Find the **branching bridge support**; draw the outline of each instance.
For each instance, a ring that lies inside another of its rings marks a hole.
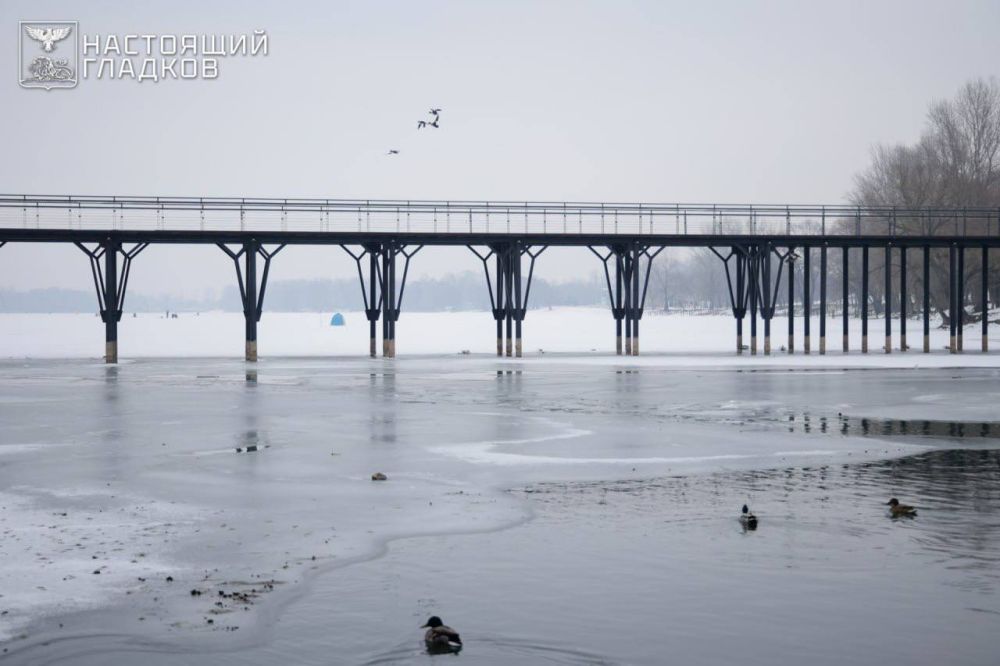
[[[234,251],[223,243],[216,244],[233,260],[238,280],[245,321],[246,338],[245,343],[245,361],[256,362],[258,357],[257,342],[257,325],[261,318],[271,259],[284,248],[284,243],[271,251],[266,250],[258,241],[252,239],[244,242],[239,251]],[[256,257],[260,255],[264,260],[264,266],[258,286]],[[241,269],[241,259],[243,260],[245,271]]]
[[[756,271],[755,254],[748,251],[746,247],[740,246],[733,246],[728,253],[724,255],[714,247],[709,249],[723,262],[726,275],[731,308],[736,322],[736,352],[741,355],[745,348],[743,341],[743,321],[747,313],[751,298],[755,290],[755,279]],[[756,353],[756,317],[754,316],[754,341],[753,348]],[[730,265],[731,259],[733,263],[732,269]],[[754,314],[757,310],[754,305]]]
[[[377,344],[378,320],[382,319],[382,355],[388,359],[396,356],[395,335],[407,279],[410,260],[423,246],[409,247],[396,241],[389,241],[385,243],[364,244],[358,252],[345,245],[340,246],[354,260],[356,264],[366,317],[369,323],[370,354],[373,358],[377,356]],[[397,279],[397,259],[401,255],[404,261],[402,275]]]
[[[627,244],[616,244],[607,246],[607,252],[603,254],[592,246],[587,247],[602,262],[613,316],[616,323],[616,354],[622,355],[622,337],[623,322],[625,331],[624,344],[625,355],[639,355],[639,323],[644,312],[644,307],[653,259],[665,248],[661,247],[650,253],[650,246],[635,242]],[[609,263],[614,257],[614,269],[615,277],[613,285]],[[645,274],[642,265],[642,257],[646,257]]]
[[[482,261],[491,303],[491,309],[496,324],[497,356],[522,357],[523,352],[522,335],[522,326],[527,310],[536,259],[546,250],[547,246],[536,247],[524,244],[520,241],[490,244],[487,252],[481,252],[471,245],[466,246]],[[529,267],[526,281],[522,277],[522,258],[525,254],[529,259]],[[490,258],[495,259],[494,279],[490,274]],[[506,339],[504,339],[504,326],[506,322]]]
[[[149,243],[137,243],[129,250],[125,250],[119,241],[108,238],[92,249],[79,242],[74,244],[87,255],[90,261],[95,290],[97,294],[100,316],[105,325],[106,346],[105,351],[105,362],[111,364],[118,363],[118,324],[121,320],[132,260],[147,247]],[[122,257],[121,271],[118,270],[118,255]]]

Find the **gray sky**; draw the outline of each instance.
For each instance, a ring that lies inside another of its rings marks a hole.
[[[875,142],[912,142],[920,133],[929,101],[950,96],[969,78],[994,75],[1000,58],[1000,2],[873,2],[433,2],[62,2],[6,0],[0,7],[0,139],[0,191],[11,193],[425,198],[840,203]],[[77,19],[84,34],[269,33],[269,56],[223,59],[216,81],[83,81],[71,91],[22,90],[17,86],[18,20]],[[152,247],[136,261],[131,289],[197,295],[232,282],[232,263],[216,248]],[[18,246],[0,249],[0,288],[89,286],[89,265],[76,248]],[[273,279],[350,275],[354,264],[338,249],[290,249],[271,266]],[[540,275],[557,280],[596,271],[597,259],[580,250],[546,253],[537,267]],[[468,251],[433,250],[417,256],[413,268],[417,276],[480,268]],[[444,108],[440,131],[416,131],[415,122],[431,105]]]

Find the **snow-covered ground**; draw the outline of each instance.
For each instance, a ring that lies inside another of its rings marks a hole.
[[[819,358],[818,317],[812,319],[812,356],[803,355],[802,317],[796,319],[795,356],[781,352],[787,340],[787,320],[777,317],[772,324],[772,357],[735,356],[735,322],[727,315],[660,314],[649,310],[640,325],[641,352],[648,357],[640,363],[700,364],[752,363],[756,364],[877,365],[898,367],[969,366],[995,366],[1000,357],[980,353],[980,325],[966,326],[963,355],[947,354],[948,331],[934,324],[931,330],[931,355],[921,354],[921,321],[908,321],[908,354],[883,354],[884,320],[869,320],[869,355],[860,355],[861,320],[851,320],[851,355],[841,353],[840,319],[828,318],[828,355]],[[153,357],[242,357],[244,346],[244,324],[241,312],[180,313],[175,320],[160,313],[126,314],[119,327],[119,354],[121,359]],[[259,352],[262,357],[366,356],[369,346],[369,329],[363,313],[345,312],[346,326],[329,326],[331,313],[265,313],[259,325]],[[79,314],[0,314],[0,358],[95,358],[103,355],[103,325],[97,316]],[[524,354],[579,353],[583,362],[608,362],[607,354],[614,352],[614,321],[605,308],[562,308],[529,311],[523,325]],[[397,325],[396,355],[456,354],[466,351],[475,354],[495,353],[495,324],[489,312],[403,313]],[[1000,326],[990,326],[990,348],[1000,351]],[[899,351],[899,320],[893,322],[894,353]],[[749,344],[749,323],[745,324],[744,343]],[[761,353],[763,349],[763,324],[759,328]]]

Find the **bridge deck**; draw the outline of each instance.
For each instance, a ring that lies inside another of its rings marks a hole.
[[[909,208],[889,206],[599,203],[586,202],[434,201],[185,197],[118,197],[31,195],[0,195],[0,241],[81,241],[114,236],[125,241],[190,243],[239,241],[251,236],[266,242],[321,244],[350,243],[389,237],[421,244],[470,244],[515,237],[540,245],[599,245],[618,237],[655,244],[696,246],[771,241],[837,245],[901,243],[941,245],[957,239],[992,242],[1000,239],[1000,209],[976,207]]]

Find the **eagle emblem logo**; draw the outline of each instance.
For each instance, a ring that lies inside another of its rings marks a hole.
[[[77,72],[79,55],[78,40],[78,21],[21,21],[19,71],[19,84],[25,88],[38,88],[49,90],[56,88],[71,88],[77,85]]]
[[[52,52],[55,47],[55,43],[68,37],[72,30],[72,26],[52,28],[39,28],[28,25],[25,25],[25,32],[33,39],[42,43],[44,52]]]

